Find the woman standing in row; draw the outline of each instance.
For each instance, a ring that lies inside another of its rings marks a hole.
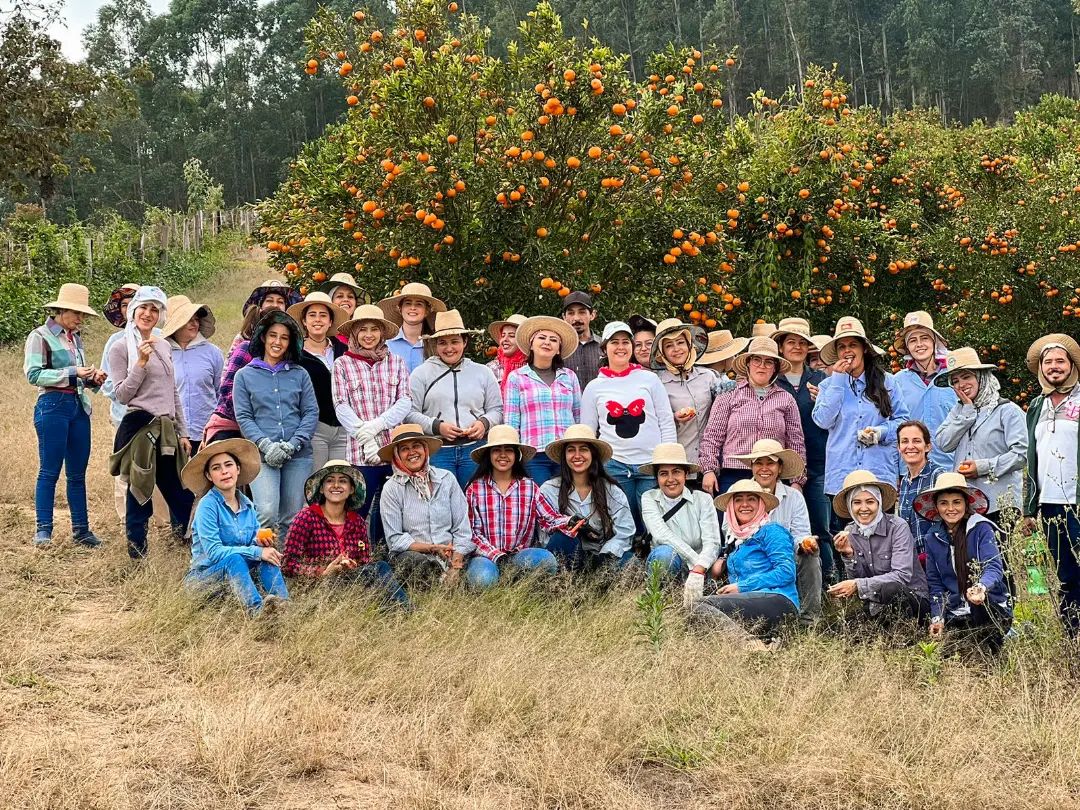
[[[179,295],[168,298],[169,317],[161,333],[171,346],[173,363],[186,421],[191,440],[192,454],[198,452],[205,426],[215,406],[223,372],[224,358],[220,349],[209,341],[217,329],[212,311],[203,304],[192,303],[187,296]]]

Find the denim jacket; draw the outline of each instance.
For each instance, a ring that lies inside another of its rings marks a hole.
[[[212,487],[207,494],[200,499],[192,526],[192,556],[190,572],[196,575],[219,563],[231,554],[238,554],[251,561],[261,561],[262,548],[256,544],[256,537],[259,527],[256,511],[252,502],[243,493],[237,493],[240,509],[235,514],[225,501],[220,491]]]
[[[247,365],[236,373],[233,397],[236,419],[244,437],[256,443],[264,437],[274,441],[288,441],[300,447],[294,458],[311,455],[311,440],[318,421],[318,405],[308,371],[298,365],[290,365],[275,372],[257,366]]]

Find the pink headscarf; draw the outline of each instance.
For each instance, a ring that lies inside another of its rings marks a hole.
[[[757,498],[758,503],[756,511],[748,522],[742,523],[736,514],[735,509],[734,496],[729,500],[725,511],[727,532],[735,538],[737,543],[747,539],[755,534],[768,519],[768,513],[766,509],[764,499],[759,496]]]

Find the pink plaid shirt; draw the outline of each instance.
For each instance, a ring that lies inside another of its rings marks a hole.
[[[504,393],[504,422],[519,431],[521,442],[531,446],[542,452],[548,444],[561,438],[569,426],[579,423],[581,416],[581,389],[576,373],[565,367],[559,369],[553,384],[549,386],[540,379],[530,366],[526,365],[509,373]]]
[[[798,407],[792,395],[774,384],[768,388],[764,400],[760,400],[754,388],[747,380],[742,379],[733,391],[722,394],[715,401],[700,444],[699,461],[703,472],[715,472],[720,468],[745,470],[750,468],[734,456],[749,453],[755,441],[762,439],[773,439],[780,442],[782,446],[795,452],[805,460],[805,446]],[[805,481],[803,477],[792,482],[801,484]]]
[[[540,490],[539,486],[530,479],[518,479],[513,482],[506,494],[502,493],[491,478],[487,477],[472,482],[466,490],[474,542],[478,552],[493,561],[504,554],[511,554],[533,545],[537,521],[548,534],[566,527],[567,520]]]
[[[352,435],[363,422],[381,417],[386,424],[386,429],[377,434],[376,439],[381,448],[389,442],[389,431],[404,421],[413,407],[406,361],[391,353],[384,359],[372,365],[346,353],[335,360],[332,375],[332,391],[335,413],[348,436],[347,445],[347,459],[350,464],[361,466],[379,465],[383,463],[376,455],[365,459],[361,445]]]

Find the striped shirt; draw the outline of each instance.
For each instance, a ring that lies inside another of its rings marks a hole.
[[[381,448],[388,443],[390,430],[405,421],[413,407],[408,369],[404,360],[392,353],[376,363],[370,363],[347,352],[334,362],[332,374],[332,393],[336,416],[347,435],[347,459],[351,464],[361,466],[379,465],[383,463],[377,456],[364,457],[362,445],[352,436],[364,422],[381,417],[387,428],[377,435],[376,440]]]
[[[465,492],[469,508],[473,539],[478,553],[493,560],[505,554],[512,554],[534,544],[537,522],[548,534],[565,528],[567,520],[540,490],[539,485],[530,479],[518,479],[512,482],[506,494],[502,493],[489,476],[469,484]]]
[[[96,390],[97,386],[87,384],[77,376],[77,368],[86,365],[83,343],[79,333],[66,330],[50,316],[46,322],[29,333],[25,342],[24,357],[24,372],[28,381],[39,388],[39,395],[51,388],[72,390],[77,394],[86,413],[90,415],[92,408],[88,390]]]
[[[576,375],[568,367],[559,369],[551,386],[546,385],[529,365],[509,373],[505,395],[504,422],[517,430],[523,443],[534,447],[541,452],[550,443],[559,439],[571,425],[579,423],[581,412],[581,389]]]

